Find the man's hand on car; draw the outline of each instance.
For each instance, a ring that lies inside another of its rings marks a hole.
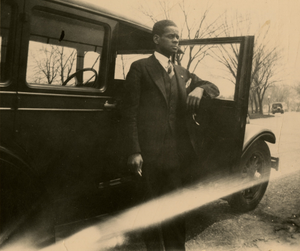
[[[199,108],[200,102],[202,98],[204,90],[204,89],[200,87],[196,87],[192,92],[190,92],[187,98],[187,108],[192,111],[194,111]]]

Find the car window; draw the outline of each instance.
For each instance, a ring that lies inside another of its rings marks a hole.
[[[97,24],[75,18],[68,18],[67,16],[55,14],[44,10],[34,10],[31,20],[31,31],[29,45],[27,71],[27,75],[26,79],[28,84],[32,86],[58,86],[87,88],[98,88],[102,87],[99,79],[101,60],[101,56],[104,42],[105,30],[101,24]]]
[[[147,54],[117,54],[116,60],[115,73],[115,79],[120,80],[125,80],[126,78],[126,76],[129,71],[131,64],[135,61],[140,59],[147,58],[152,55],[149,53]]]
[[[238,63],[240,44],[238,43],[231,43],[225,44],[201,44],[185,45],[181,46],[182,53],[177,55],[177,63],[188,69],[191,73],[195,73],[199,77],[204,80],[208,80],[218,86],[220,93],[218,99],[230,100],[234,100],[235,91],[237,74],[238,70]]]
[[[276,107],[282,108],[282,104],[273,104],[273,108],[278,108]]]
[[[9,59],[12,57],[9,57],[9,50],[8,46],[9,34],[11,24],[12,16],[12,9],[10,5],[5,2],[3,2],[3,4],[1,0],[1,20],[0,26],[1,24],[0,42],[1,46],[0,61],[1,66],[0,71],[0,83],[4,84],[8,79],[10,77],[8,76],[9,70]]]

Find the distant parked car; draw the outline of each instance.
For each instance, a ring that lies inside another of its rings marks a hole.
[[[279,103],[273,103],[272,106],[272,112],[273,114],[278,113],[279,113],[283,114],[284,112],[283,106],[282,103],[278,102]]]

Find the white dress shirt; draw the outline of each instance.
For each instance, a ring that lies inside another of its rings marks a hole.
[[[160,53],[156,51],[155,50],[154,55],[156,58],[166,71],[167,73],[168,71],[168,70],[170,58],[168,58]]]

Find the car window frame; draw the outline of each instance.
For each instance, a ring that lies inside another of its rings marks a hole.
[[[103,93],[107,88],[107,79],[108,69],[107,71],[108,65],[108,56],[105,54],[108,54],[111,30],[110,26],[106,23],[97,21],[91,18],[86,18],[80,15],[73,14],[55,9],[37,5],[32,8],[32,11],[40,11],[49,12],[53,14],[62,16],[66,16],[67,18],[80,20],[87,23],[91,23],[102,26],[104,29],[104,35],[102,48],[101,60],[98,77],[97,84],[98,88],[78,87],[64,86],[44,85],[32,84],[28,83],[26,78],[27,74],[27,66],[29,50],[29,45],[31,33],[29,32],[28,36],[27,59],[26,58],[25,80],[26,86],[31,89],[48,90],[63,91],[78,92],[82,92],[86,93],[90,92],[97,93]]]
[[[15,67],[15,58],[16,59],[19,48],[17,47],[19,43],[18,36],[19,38],[20,34],[18,34],[18,19],[21,7],[19,2],[15,2],[14,0],[3,0],[2,4],[5,4],[10,5],[11,9],[10,15],[11,15],[10,23],[9,28],[7,40],[7,48],[6,55],[7,55],[5,60],[9,57],[10,59],[5,69],[7,72],[7,79],[6,79],[2,82],[0,82],[0,86],[1,88],[6,87],[13,85],[14,81],[12,80],[16,78],[16,75],[13,74],[14,71],[14,67],[16,71],[18,67]],[[1,10],[2,12],[2,7]]]

